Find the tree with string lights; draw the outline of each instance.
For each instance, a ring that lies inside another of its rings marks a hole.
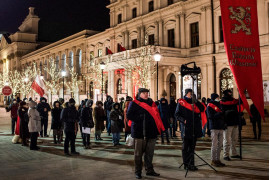
[[[33,64],[33,68],[30,66],[27,67],[21,71],[21,88],[19,90],[20,94],[21,92],[24,98],[25,97],[31,93],[32,89],[31,87],[35,77],[36,77],[37,73],[35,66],[36,68],[36,66],[37,65]],[[34,71],[33,70],[34,68]]]

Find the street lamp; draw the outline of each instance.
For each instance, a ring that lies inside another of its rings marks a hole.
[[[154,59],[157,63],[157,101],[158,99],[158,63],[161,59],[161,56],[159,52],[156,52],[154,55]]]
[[[104,62],[102,62],[101,61],[100,66],[102,73],[101,72],[102,76],[102,85],[101,92],[102,90],[101,95],[101,99],[103,103],[103,72],[105,68],[105,66],[106,66]]]
[[[9,84],[9,82],[5,82],[5,86],[8,86]]]
[[[66,75],[66,72],[64,71],[62,71],[61,74],[63,78],[63,100],[64,98],[64,79]]]

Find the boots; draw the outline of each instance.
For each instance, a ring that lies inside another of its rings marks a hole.
[[[161,143],[164,144],[164,138],[162,138]]]
[[[217,167],[221,167],[221,163],[220,165],[218,161],[212,160],[211,165]]]
[[[227,166],[219,160],[216,162],[222,166],[222,167]]]
[[[56,137],[56,135],[53,135],[54,140],[54,144],[57,144]]]
[[[103,140],[99,134],[98,136],[98,140]]]
[[[99,139],[97,134],[95,134],[95,140],[98,141]]]

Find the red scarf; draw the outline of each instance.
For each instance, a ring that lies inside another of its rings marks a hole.
[[[244,111],[244,107],[241,103],[240,108],[240,112],[243,112]],[[237,110],[239,113],[239,105],[237,105]]]
[[[206,109],[206,105],[204,103],[200,103],[204,106],[204,111],[202,112],[201,113],[202,124],[202,128],[204,128],[204,126],[207,122]]]
[[[239,101],[235,99],[231,100],[233,101],[220,101],[220,104],[225,105],[235,105],[239,103]]]
[[[143,102],[141,102],[136,99],[132,101],[134,102],[147,111],[154,119],[158,130],[161,135],[162,130],[163,131],[165,131],[165,129],[162,121],[157,107],[155,103],[153,102],[152,106],[150,106],[147,104]]]
[[[222,112],[219,107],[213,104],[214,103],[209,103],[208,106],[215,110],[217,112]]]
[[[178,103],[182,106],[191,111],[193,111],[193,109],[192,104],[190,104],[183,99],[179,99]],[[197,108],[196,104],[194,104],[194,112],[196,113],[200,113],[200,111],[198,107]]]

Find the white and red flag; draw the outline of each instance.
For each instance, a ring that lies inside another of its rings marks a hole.
[[[37,75],[37,76],[33,82],[31,88],[32,86],[32,89],[36,91],[40,96],[40,97],[44,97],[43,96],[45,92],[45,86],[43,81],[39,75]]]

